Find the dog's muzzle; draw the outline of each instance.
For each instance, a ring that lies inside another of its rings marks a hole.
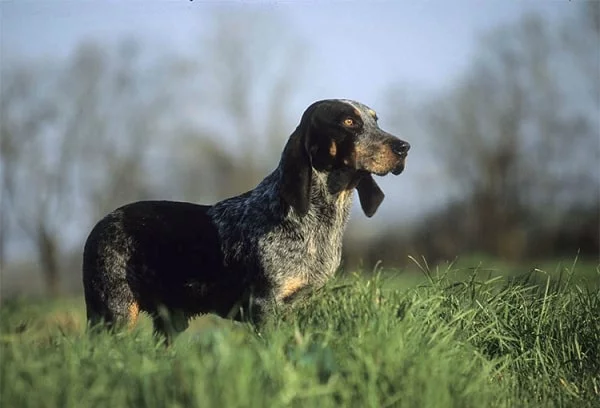
[[[405,165],[405,160],[409,151],[411,146],[408,142],[398,139],[393,142],[391,146],[392,151],[399,157],[398,165],[392,170],[392,174],[398,175],[404,171]]]

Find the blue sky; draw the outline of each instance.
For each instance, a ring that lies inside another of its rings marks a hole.
[[[215,2],[178,0],[157,2],[135,1],[1,1],[2,58],[8,60],[20,56],[66,56],[81,40],[93,38],[103,41],[111,41],[130,34],[151,43],[187,51],[194,47],[200,31],[209,24],[214,11],[233,11],[242,12],[257,10],[276,13],[286,21],[285,27],[302,39],[310,51],[311,63],[319,72],[312,89],[307,92],[350,96],[373,104],[380,96],[382,88],[395,81],[404,81],[428,88],[436,88],[447,83],[468,63],[470,53],[479,33],[503,23],[513,21],[531,11],[554,17],[573,9],[571,2],[559,0],[524,0],[384,1],[359,2],[355,1]],[[349,50],[358,54],[351,65],[334,56]],[[314,100],[319,97],[306,95]]]
[[[1,64],[27,57],[46,59],[67,57],[81,41],[95,39],[104,42],[114,42],[125,36],[133,36],[154,47],[190,53],[197,49],[200,32],[210,27],[216,12],[247,13],[249,19],[256,10],[278,16],[283,22],[281,35],[292,34],[300,40],[308,50],[307,72],[291,109],[299,117],[306,106],[317,99],[342,97],[359,100],[379,110],[382,127],[393,130],[385,115],[387,90],[396,84],[409,91],[437,91],[451,84],[470,63],[473,49],[480,34],[502,24],[512,22],[532,11],[552,19],[571,12],[575,3],[564,0],[454,0],[420,1],[412,0],[359,2],[355,1],[213,2],[180,0],[174,1],[20,1],[1,1]],[[443,197],[445,193],[433,185],[423,186],[423,176],[428,171],[423,161],[419,160],[419,142],[414,135],[401,135],[413,145],[406,173],[400,178],[381,181],[389,200],[382,208],[383,212],[401,212],[405,218],[410,218]]]

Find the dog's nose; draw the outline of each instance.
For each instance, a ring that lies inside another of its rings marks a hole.
[[[410,150],[410,145],[407,141],[397,140],[392,143],[392,151],[395,153],[400,155],[405,154]]]

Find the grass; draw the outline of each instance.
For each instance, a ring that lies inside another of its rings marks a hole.
[[[8,407],[321,407],[505,407],[600,406],[600,272],[595,265],[586,269],[587,287],[574,265],[546,273],[539,269],[519,278],[498,277],[479,267],[473,269],[453,266],[431,270],[422,260],[414,262],[423,272],[424,282],[407,289],[402,274],[381,273],[370,279],[349,276],[334,283],[292,310],[282,311],[257,332],[250,327],[211,317],[200,318],[168,349],[153,339],[147,319],[131,332],[90,336],[85,333],[82,298],[48,302],[16,301],[4,304],[0,311],[0,405]]]

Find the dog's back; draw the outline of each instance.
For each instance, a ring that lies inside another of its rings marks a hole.
[[[85,245],[83,261],[83,279],[88,318],[92,325],[103,321],[109,324],[135,321],[140,310],[145,311],[158,319],[159,309],[162,305],[171,311],[183,310],[189,315],[212,311],[225,315],[241,295],[242,283],[224,269],[219,236],[211,219],[205,212],[211,207],[180,202],[158,201],[143,201],[124,206],[109,214],[94,227]]]

